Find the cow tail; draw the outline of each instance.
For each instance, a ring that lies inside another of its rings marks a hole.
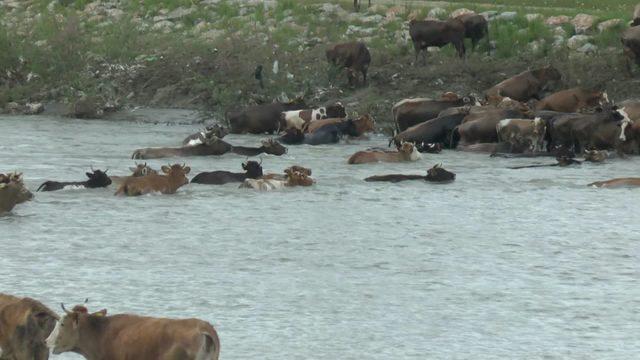
[[[218,347],[218,343],[210,333],[206,332],[202,332],[202,343],[198,352],[196,356],[196,360],[217,360],[220,349]]]
[[[449,141],[449,147],[450,149],[454,149],[456,147],[460,140],[459,126],[456,126],[451,133]]]

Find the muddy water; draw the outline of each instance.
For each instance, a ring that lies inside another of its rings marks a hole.
[[[263,156],[265,171],[277,172],[294,163],[312,167],[318,186],[261,194],[232,186],[188,185],[172,196],[113,197],[114,189],[63,191],[37,194],[33,202],[17,207],[12,215],[0,218],[0,291],[33,296],[59,311],[58,302],[77,303],[88,297],[92,309],[175,317],[199,317],[213,322],[221,335],[223,359],[322,359],[583,358],[614,359],[635,357],[640,349],[639,255],[638,190],[606,190],[587,188],[586,183],[611,177],[639,175],[640,161],[636,159],[570,168],[508,170],[507,166],[549,161],[544,159],[491,159],[484,155],[450,152],[426,156],[418,163],[347,166],[347,156],[363,147],[387,145],[383,136],[367,141],[336,146],[292,147],[286,157]],[[134,161],[127,159],[136,147],[178,145],[184,136],[197,129],[195,125],[166,126],[127,122],[75,121],[41,117],[0,118],[1,171],[22,170],[31,189],[48,179],[81,181],[90,165],[124,176]],[[416,182],[400,184],[368,183],[361,180],[370,175],[399,172],[420,173],[437,162],[458,174],[457,182],[445,186]],[[241,156],[228,156],[170,160],[189,163],[194,172],[219,169],[240,170]],[[260,136],[229,136],[227,140],[236,144],[258,144]],[[79,359],[77,355],[65,354],[54,358]],[[169,160],[148,162],[157,168]]]

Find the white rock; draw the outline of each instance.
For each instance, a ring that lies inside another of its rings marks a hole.
[[[475,14],[475,12],[471,10],[464,8],[454,10],[450,15],[450,18],[454,18],[458,17],[462,15],[471,14]]]
[[[44,110],[44,105],[41,103],[27,103],[24,109],[24,113],[28,115],[33,115],[42,113]]]
[[[583,34],[593,29],[596,19],[594,16],[586,14],[578,14],[570,21],[574,26],[576,34]]]
[[[543,20],[543,15],[538,13],[535,13],[531,14],[526,14],[525,16],[528,22],[533,22]]]
[[[110,9],[106,11],[107,16],[117,20],[121,19],[125,14],[126,13],[122,10],[118,9]]]
[[[561,15],[563,16],[553,16],[548,18],[545,22],[548,25],[553,26],[557,26],[569,23],[571,19],[567,16]]]
[[[496,16],[496,19],[499,20],[508,21],[512,21],[516,19],[518,15],[517,12],[503,12]]]
[[[164,20],[162,21],[157,22],[152,26],[152,30],[169,31],[174,27],[174,23],[170,21],[166,20]]]
[[[432,9],[428,12],[428,17],[431,18],[437,19],[444,18],[447,16],[447,12],[446,10],[442,8],[437,7]]]
[[[623,22],[621,19],[611,19],[601,23],[597,26],[599,31],[602,32],[607,31],[613,28],[620,26]]]
[[[589,43],[584,44],[584,45],[577,49],[578,52],[588,54],[592,54],[597,52],[598,48],[596,45]]]
[[[592,38],[586,35],[575,35],[573,36],[567,40],[567,47],[568,47],[573,50],[577,50],[578,49],[589,42]]]

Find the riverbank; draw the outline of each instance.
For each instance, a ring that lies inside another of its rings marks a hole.
[[[321,103],[341,99],[353,113],[372,113],[382,125],[388,120],[390,106],[399,99],[417,96],[436,96],[445,91],[480,94],[487,88],[507,77],[531,67],[552,63],[564,73],[566,86],[606,87],[611,99],[623,100],[633,96],[639,82],[626,75],[618,35],[630,19],[631,10],[622,5],[576,16],[572,11],[553,13],[531,8],[518,12],[506,7],[493,8],[482,5],[463,5],[468,9],[481,12],[491,20],[491,44],[482,43],[478,51],[469,55],[466,68],[449,47],[431,52],[427,67],[413,67],[413,51],[407,29],[407,20],[414,18],[445,18],[453,12],[460,12],[460,4],[437,3],[421,6],[412,2],[378,4],[354,14],[346,2],[337,4],[284,0],[267,2],[257,1],[232,2],[223,0],[146,2],[108,1],[104,2],[68,1],[3,1],[0,17],[0,67],[7,70],[0,74],[0,107],[7,112],[24,113],[52,109],[57,113],[84,118],[100,118],[111,113],[140,106],[200,110],[204,117],[222,119],[226,111],[252,104],[303,96],[311,103]],[[373,55],[369,87],[353,89],[347,87],[345,74],[328,71],[324,55],[327,44],[356,39],[366,41]],[[264,88],[253,78],[256,65],[263,65]]]

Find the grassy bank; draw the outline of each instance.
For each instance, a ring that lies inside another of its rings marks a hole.
[[[88,97],[115,108],[128,105],[143,105],[204,109],[220,116],[229,109],[253,103],[268,102],[277,97],[306,96],[312,104],[341,98],[351,104],[351,109],[358,112],[372,112],[383,120],[387,117],[391,103],[401,98],[415,96],[433,96],[443,91],[480,92],[504,77],[538,64],[555,63],[565,71],[571,84],[598,85],[605,83],[614,88],[626,80],[622,71],[618,35],[620,27],[601,33],[595,30],[591,42],[599,48],[598,52],[589,56],[571,53],[562,44],[554,46],[558,30],[546,26],[543,19],[528,21],[523,10],[514,19],[492,21],[490,30],[495,49],[487,57],[487,46],[484,42],[478,52],[470,55],[466,69],[449,47],[430,55],[428,68],[412,67],[413,51],[407,31],[406,19],[411,16],[424,18],[433,7],[413,2],[399,2],[375,6],[358,14],[350,12],[351,2],[342,2],[343,7],[310,1],[281,0],[265,3],[260,1],[239,3],[222,0],[210,5],[190,0],[126,1],[116,7],[96,7],[87,1],[65,0],[54,6],[48,1],[38,0],[12,10],[0,12],[0,69],[7,69],[0,76],[0,107],[9,102],[51,101],[72,103],[79,98]],[[332,74],[325,63],[324,50],[327,44],[348,40],[364,40],[373,54],[370,86],[363,89],[348,89],[344,73]],[[608,16],[629,20],[631,4],[611,2]],[[482,12],[488,9],[487,5],[465,3],[444,6],[447,13],[461,6]],[[253,76],[253,71],[258,64],[264,65],[265,88],[261,90]],[[574,34],[573,25],[562,25],[566,38]],[[570,5],[566,0],[547,1],[563,7]],[[584,1],[586,7],[595,6],[596,2]],[[599,10],[599,20],[609,19]],[[515,6],[516,1],[504,0],[505,4]],[[619,97],[627,96],[620,85]],[[598,66],[598,74],[593,74],[593,66]],[[273,71],[276,60],[278,72]]]

